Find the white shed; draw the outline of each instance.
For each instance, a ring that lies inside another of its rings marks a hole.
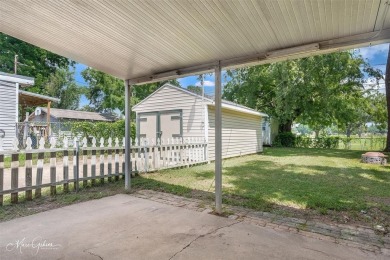
[[[209,98],[200,96],[185,89],[168,84],[166,84],[160,88],[132,108],[137,114],[137,137],[152,138],[156,139],[160,138],[165,140],[173,137],[192,138],[190,137],[203,138],[209,143],[208,148],[209,160],[214,160],[214,132],[215,126],[214,121],[215,115],[214,101]],[[222,105],[222,153],[224,158],[256,153],[263,151],[262,124],[263,117],[269,117],[265,114],[235,103],[223,100]]]

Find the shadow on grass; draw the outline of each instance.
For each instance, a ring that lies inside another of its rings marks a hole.
[[[155,180],[150,178],[146,178],[141,176],[137,176],[136,178],[132,179],[132,186],[133,190],[140,190],[144,189],[151,190],[168,193],[176,195],[185,197],[198,199],[213,203],[215,197],[215,193],[207,191],[195,189],[181,185],[173,184]],[[223,203],[226,204],[237,206],[251,207],[251,208],[264,211],[268,211],[272,208],[272,204],[260,199],[257,200],[256,207],[252,207],[252,198],[247,198],[233,194],[223,192]],[[205,174],[209,175],[210,171]]]
[[[360,159],[362,154],[367,151],[354,150],[332,149],[327,149],[305,148],[265,148],[263,154],[269,156],[281,157],[292,156],[315,156],[330,157],[334,157],[348,159]],[[389,155],[389,152],[384,154]]]

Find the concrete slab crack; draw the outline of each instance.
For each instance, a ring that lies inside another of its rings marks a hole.
[[[220,230],[226,228],[233,226],[242,222],[244,221],[242,220],[236,222],[220,227],[215,229],[205,234],[200,235],[195,238],[191,241],[185,246],[180,250],[174,254],[174,255],[169,258],[169,260],[173,259],[174,257],[182,252],[186,249],[191,246],[191,244],[198,240],[199,239],[215,233]]]
[[[313,248],[302,247],[305,249],[309,250],[323,254],[329,258],[332,258],[335,257],[327,253],[320,250],[312,249]]]
[[[104,259],[100,256],[89,251],[87,251],[91,249],[86,249],[82,251],[88,253],[89,253],[89,254],[99,258],[99,259],[103,260]]]

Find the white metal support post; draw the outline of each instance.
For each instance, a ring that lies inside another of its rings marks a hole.
[[[130,154],[131,156],[131,103],[130,105],[131,99],[131,92],[132,90],[128,80],[124,80],[125,90],[125,173],[124,171],[125,179],[125,189],[129,190],[131,185],[131,178],[132,164]]]
[[[216,213],[221,214],[222,212],[222,117],[221,104],[222,100],[221,97],[222,93],[221,88],[221,67],[219,61],[218,64],[215,68],[215,207]]]

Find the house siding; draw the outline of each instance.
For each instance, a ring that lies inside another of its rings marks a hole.
[[[3,140],[3,149],[8,150],[12,149],[12,143],[14,138],[16,134],[17,106],[16,104],[17,100],[17,86],[15,83],[11,83],[0,81],[0,102],[1,106],[0,113],[0,129],[5,130],[5,136]]]
[[[156,93],[145,100],[133,109],[137,114],[138,119],[139,113],[164,111],[171,110],[182,110],[183,128],[183,138],[192,137],[205,137],[205,131],[203,128],[203,124],[205,115],[204,108],[206,101],[202,101],[202,99],[195,96],[193,96],[182,91],[169,86],[167,86],[162,88]],[[167,138],[163,136],[164,141]]]
[[[227,109],[222,109],[222,157],[226,158],[261,152],[263,151],[262,138],[262,117],[239,112],[232,111]],[[210,160],[215,160],[215,108],[212,106],[208,106],[208,124],[209,156]]]

